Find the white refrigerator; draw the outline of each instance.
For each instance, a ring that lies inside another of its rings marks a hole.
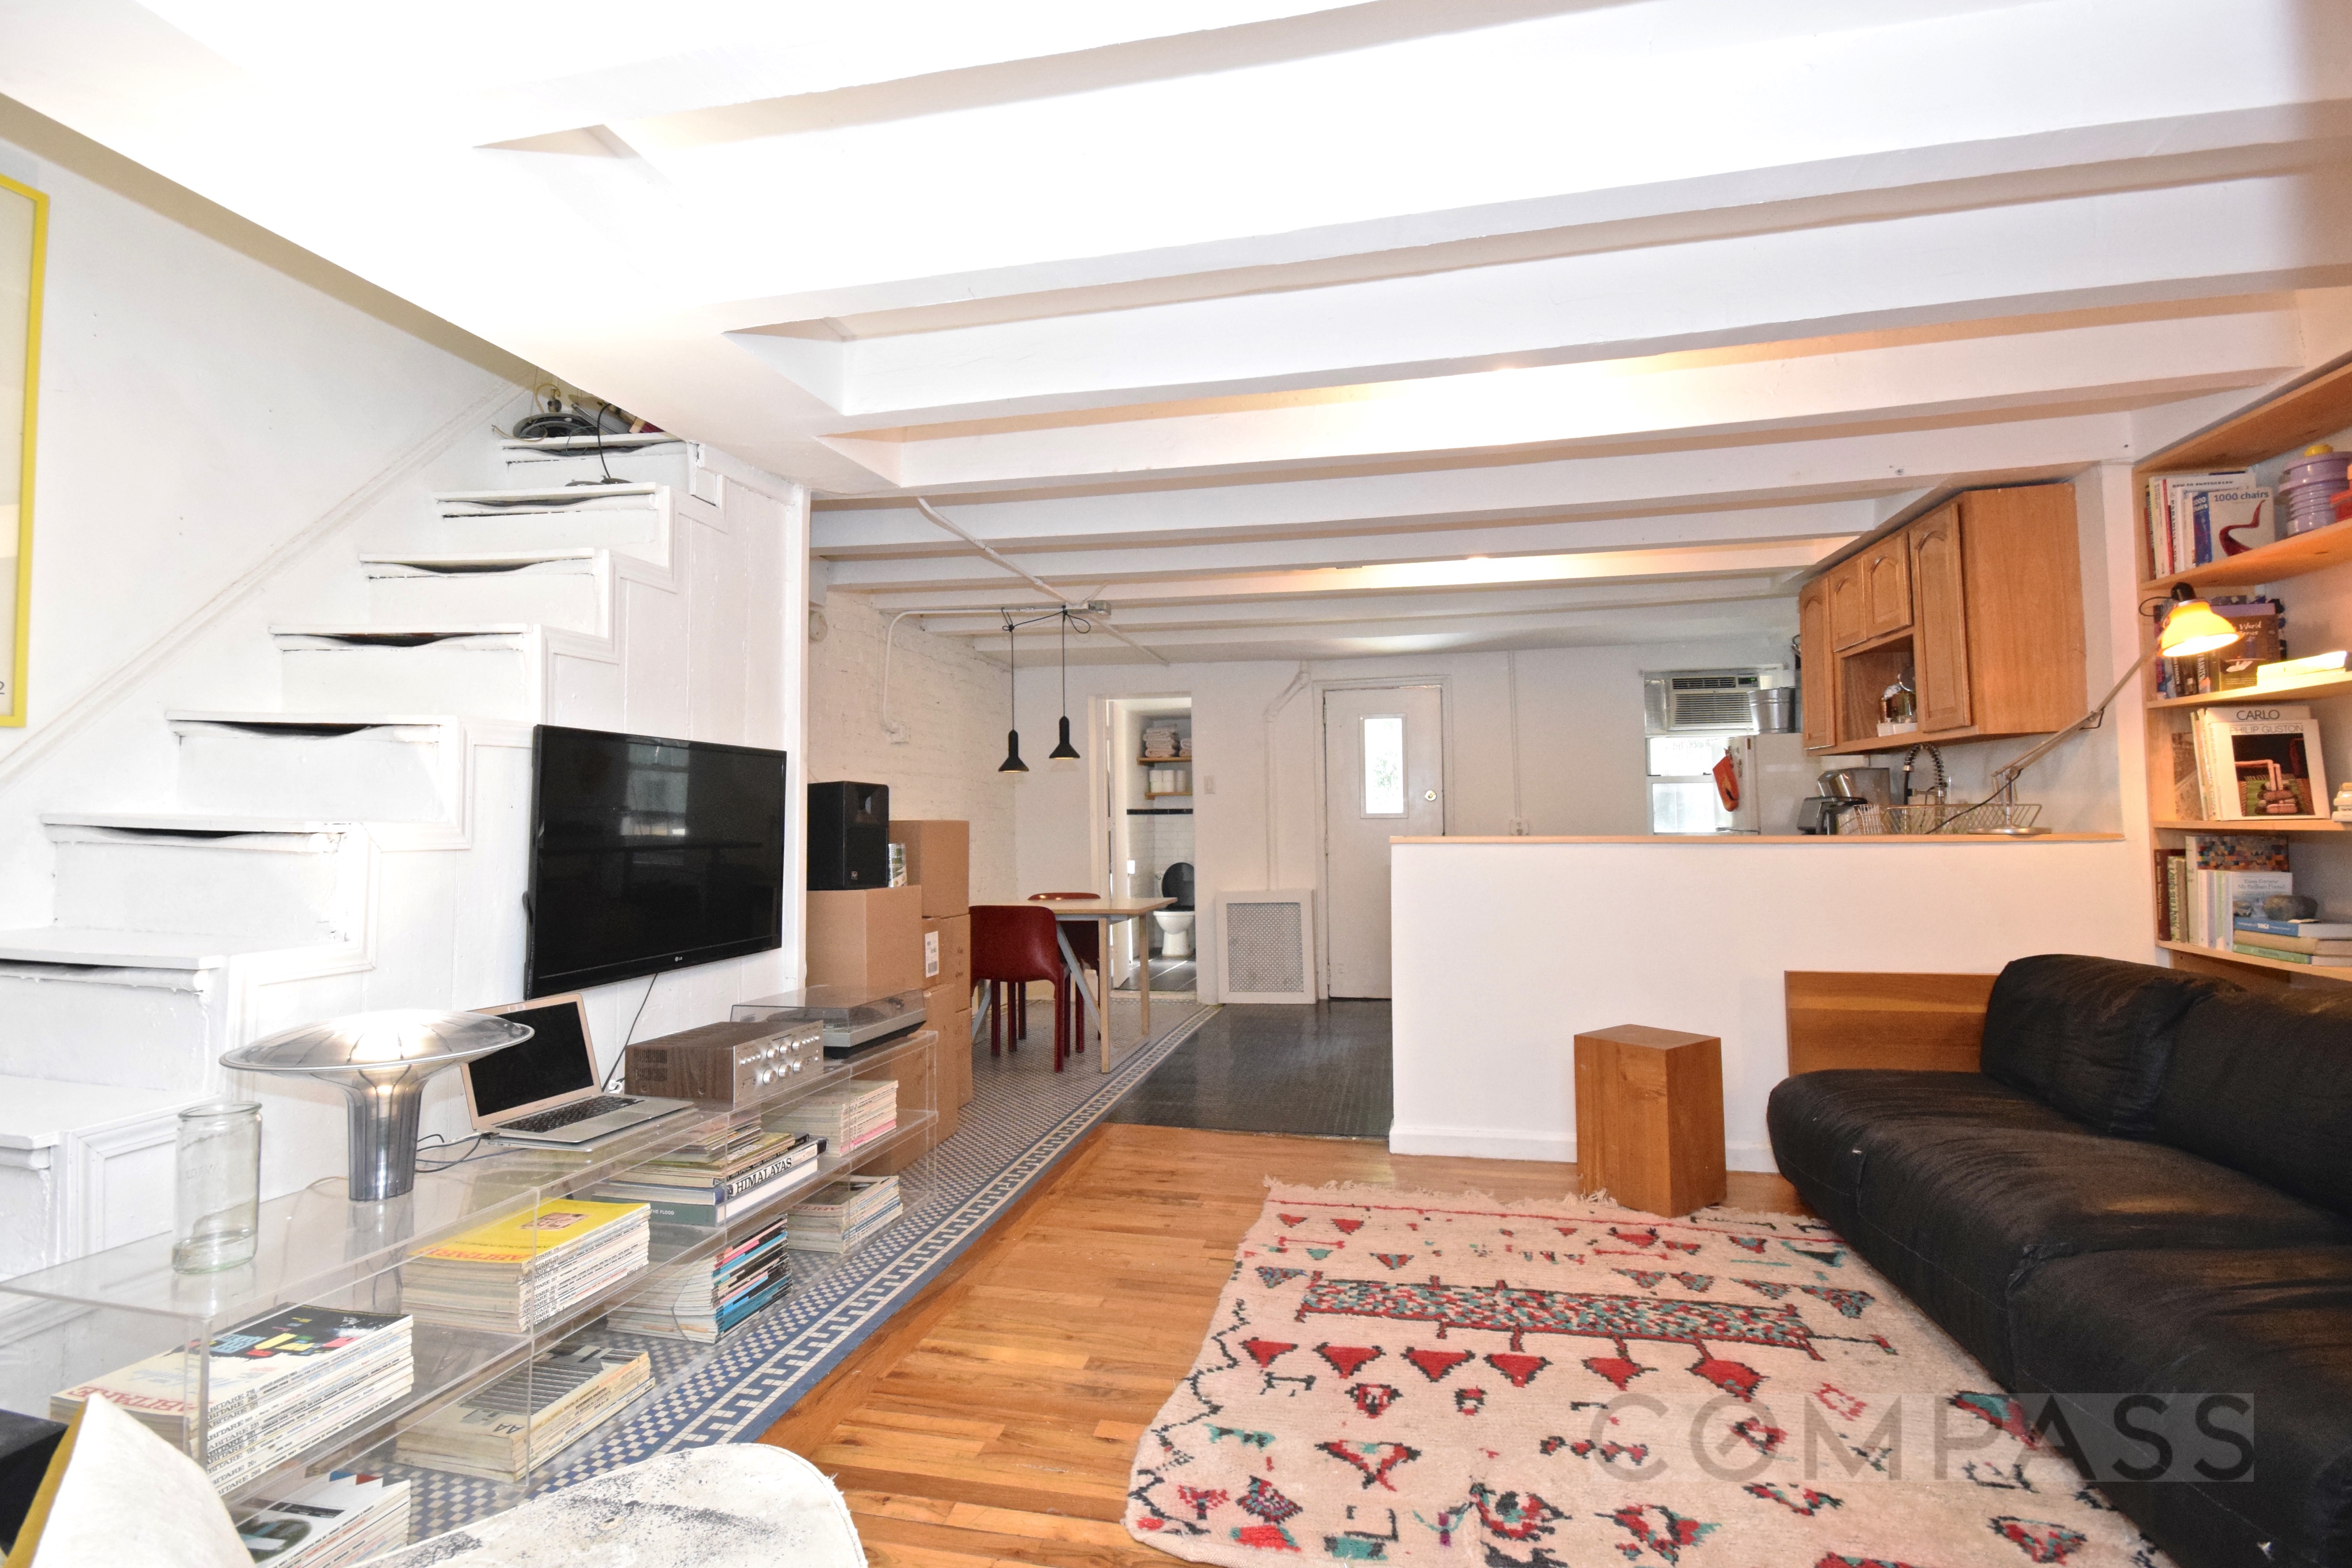
[[[1800,801],[1818,793],[1818,763],[1805,755],[1800,733],[1741,736],[1731,740],[1728,753],[1739,801],[1731,810],[1728,831],[1766,835],[1794,835]]]

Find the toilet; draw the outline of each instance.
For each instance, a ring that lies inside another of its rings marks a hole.
[[[1188,862],[1178,862],[1169,867],[1161,881],[1160,896],[1175,899],[1173,906],[1153,912],[1151,917],[1161,933],[1161,957],[1169,959],[1189,958],[1192,956],[1192,935],[1195,916],[1193,900],[1193,867]]]

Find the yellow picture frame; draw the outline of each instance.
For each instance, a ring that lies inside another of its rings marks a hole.
[[[48,195],[0,174],[0,412],[16,400],[6,395],[21,384],[21,428],[13,444],[0,433],[0,552],[13,580],[0,606],[7,622],[0,631],[0,647],[7,650],[4,681],[0,681],[0,727],[23,727],[26,721],[26,682],[29,656],[36,434],[48,205]],[[15,310],[4,308],[17,289],[20,285],[24,302],[21,382],[14,361]],[[13,491],[13,507],[4,500]]]

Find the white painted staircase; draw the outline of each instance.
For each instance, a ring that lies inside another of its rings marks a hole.
[[[617,724],[625,675],[622,585],[676,594],[676,522],[682,512],[719,527],[722,486],[688,443],[659,437],[608,437],[601,461],[589,442],[502,443],[499,457],[513,487],[436,494],[392,539],[370,540],[356,554],[368,612],[360,622],[271,625],[283,688],[279,711],[168,710],[176,766],[150,811],[50,811],[41,821],[56,850],[54,925],[0,932],[0,1278],[169,1227],[172,1144],[178,1108],[230,1088],[215,1059],[236,1042],[341,1011],[500,998],[520,983],[530,726],[557,713]],[[340,1099],[267,1080],[237,1088],[283,1099],[266,1116],[268,1165],[279,1172],[340,1168]]]

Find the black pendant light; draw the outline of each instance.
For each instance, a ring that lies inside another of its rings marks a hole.
[[[1049,754],[1049,760],[1074,762],[1081,760],[1080,754],[1072,744],[1067,709],[1067,676],[1066,643],[1069,616],[1066,610],[1059,618],[1062,694],[1062,715],[1060,719],[1058,745]]]
[[[1017,726],[1017,644],[1014,640],[1014,628],[1008,615],[1004,622],[1008,640],[1008,668],[1009,716],[1013,727],[1008,728],[1008,752],[1005,760],[1000,765],[999,771],[1024,773],[1030,770],[1020,756]]]

